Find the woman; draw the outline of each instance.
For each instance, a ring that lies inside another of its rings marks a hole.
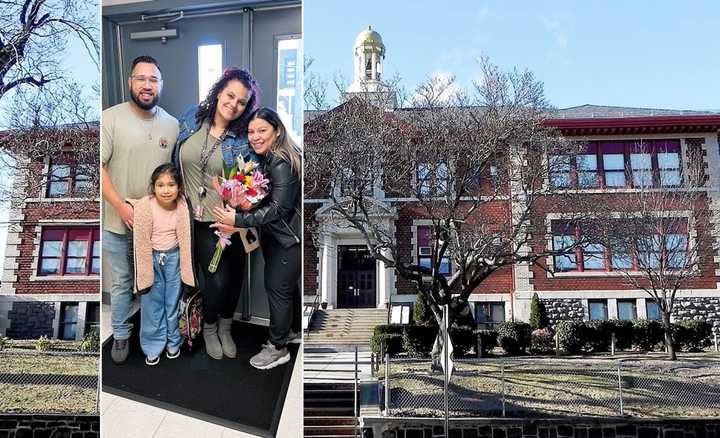
[[[233,68],[226,70],[218,81],[212,86],[206,99],[198,106],[192,107],[184,113],[179,122],[180,130],[173,154],[173,162],[180,168],[193,214],[194,239],[193,244],[199,285],[203,293],[203,335],[207,354],[214,359],[222,359],[223,355],[232,358],[236,356],[236,347],[231,336],[231,327],[242,283],[242,268],[245,264],[245,255],[242,244],[237,234],[232,237],[232,244],[225,249],[215,274],[208,271],[218,238],[210,227],[213,221],[212,208],[222,204],[222,199],[212,187],[212,180],[223,174],[223,165],[233,166],[236,157],[241,156],[246,160],[258,160],[247,144],[247,129],[250,116],[259,106],[260,91],[253,77],[245,70]]]
[[[250,365],[260,369],[269,369],[288,362],[290,357],[286,347],[293,319],[299,318],[300,308],[300,299],[297,287],[300,273],[301,250],[300,239],[301,220],[299,208],[301,197],[301,158],[298,150],[288,137],[286,130],[277,113],[269,108],[261,108],[251,115],[248,130],[248,136],[251,146],[260,159],[261,171],[270,180],[271,188],[270,194],[262,200],[260,206],[248,212],[237,212],[231,207],[214,207],[213,212],[218,223],[212,226],[227,232],[233,227],[259,227],[261,231],[261,245],[265,261],[264,280],[267,291],[270,311],[269,341],[260,352],[251,358]]]

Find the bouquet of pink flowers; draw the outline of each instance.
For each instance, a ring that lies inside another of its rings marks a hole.
[[[213,185],[222,198],[224,203],[234,208],[240,207],[243,211],[249,211],[263,199],[268,194],[269,186],[269,181],[258,169],[258,163],[253,161],[245,162],[242,157],[238,157],[234,166],[230,167],[224,167],[224,175],[214,180]],[[230,235],[216,229],[215,233],[219,238],[214,254],[208,269],[210,273],[216,272],[224,248],[230,244]]]

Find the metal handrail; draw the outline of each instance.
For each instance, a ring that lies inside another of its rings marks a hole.
[[[358,391],[359,387],[358,378],[358,347],[359,346],[355,345],[355,354],[354,387],[354,403],[355,433],[355,437],[357,438],[357,435],[359,427],[359,421],[358,414],[359,416],[358,405]]]
[[[312,309],[309,316],[308,317],[308,325],[306,329],[305,327],[305,334],[308,334],[310,329],[310,323],[315,312],[319,307],[320,303],[321,296],[320,294],[316,294],[311,308]]]

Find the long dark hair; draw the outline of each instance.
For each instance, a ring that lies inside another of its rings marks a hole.
[[[262,119],[271,125],[279,134],[277,138],[273,143],[269,152],[278,157],[290,163],[293,171],[296,175],[300,176],[302,171],[301,155],[297,146],[288,135],[285,127],[277,112],[267,107],[263,107],[251,114],[249,121],[256,119]]]
[[[206,98],[202,101],[196,114],[196,119],[199,124],[206,120],[212,125],[217,108],[218,96],[230,81],[236,80],[243,84],[248,90],[248,100],[244,112],[236,119],[229,123],[228,130],[240,135],[246,134],[250,116],[259,106],[261,91],[258,84],[250,73],[246,70],[233,67],[225,70],[222,76],[215,83],[211,88]]]
[[[149,188],[151,194],[154,194],[154,187],[156,182],[162,175],[166,174],[170,176],[176,183],[178,187],[178,195],[181,196],[184,192],[184,187],[182,177],[180,172],[178,168],[172,163],[165,163],[158,166],[152,173],[150,179],[150,184]]]

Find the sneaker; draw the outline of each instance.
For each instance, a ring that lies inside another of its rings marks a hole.
[[[145,361],[146,365],[150,366],[154,366],[158,364],[160,360],[159,356],[157,356],[152,358],[150,357],[146,357]]]
[[[180,348],[178,348],[178,349],[174,351],[166,350],[166,357],[169,359],[175,359],[179,357],[180,355]]]
[[[250,364],[257,369],[267,370],[286,363],[290,360],[290,355],[287,349],[285,348],[279,350],[269,342],[262,347],[264,348],[250,359]]]
[[[129,340],[127,339],[122,340],[118,339],[114,339],[111,351],[111,357],[114,363],[119,365],[124,363],[127,359],[129,354]]]
[[[302,342],[302,337],[301,333],[290,330],[289,334],[288,335],[287,342],[290,343],[298,344]]]

